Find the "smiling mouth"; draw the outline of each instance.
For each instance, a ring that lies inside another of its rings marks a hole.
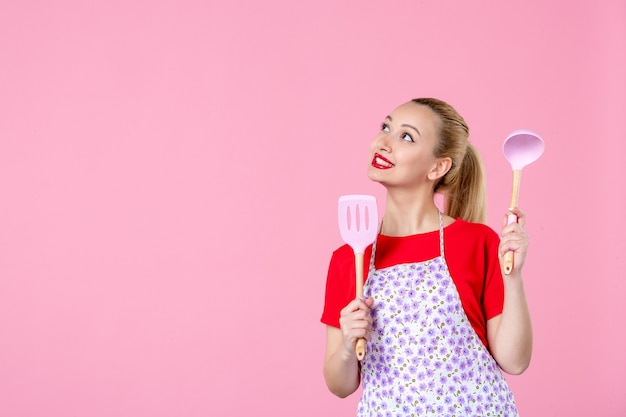
[[[388,169],[394,167],[394,164],[392,163],[388,160],[380,155],[376,153],[372,161],[372,166],[379,169]]]

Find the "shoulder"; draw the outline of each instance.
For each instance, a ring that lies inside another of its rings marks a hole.
[[[446,247],[450,247],[454,251],[459,250],[465,253],[471,253],[476,254],[480,252],[487,253],[497,252],[497,248],[500,242],[500,237],[492,228],[487,225],[480,223],[473,223],[458,218],[455,222],[450,225],[444,233],[444,239],[446,243]]]
[[[348,244],[344,244],[332,252],[332,261],[340,263],[350,263],[354,258],[354,254],[352,248]]]
[[[349,272],[355,268],[354,262],[355,258],[354,251],[348,244],[345,244],[333,251],[330,262],[330,270],[335,272],[342,271],[347,271]]]
[[[448,227],[451,234],[469,237],[477,239],[492,240],[499,240],[499,236],[492,228],[485,224],[469,222],[459,218],[458,218]]]

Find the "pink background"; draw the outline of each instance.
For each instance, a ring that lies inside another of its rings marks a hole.
[[[547,142],[544,157],[524,170],[520,204],[528,214],[531,248],[525,274],[535,330],[535,351],[530,370],[518,377],[509,377],[523,416],[625,416],[624,375],[626,371],[626,283],[624,269],[624,119],[626,111],[626,4],[623,0],[591,2],[409,1],[222,2],[212,1],[1,1],[0,10],[0,416],[309,416],[354,414],[357,395],[341,401],[327,392],[321,373],[325,330],[320,320],[329,255],[341,243],[336,222],[336,200],[340,194],[373,193],[383,202],[383,189],[365,178],[368,144],[386,113],[413,96],[435,96],[449,101],[465,116],[488,170],[489,224],[498,230],[510,196],[510,167],[500,151],[508,132],[521,127],[537,130]]]

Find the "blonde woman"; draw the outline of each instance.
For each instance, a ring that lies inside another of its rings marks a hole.
[[[380,131],[371,143],[368,177],[386,187],[386,208],[376,242],[366,250],[364,265],[366,276],[364,299],[355,299],[355,269],[353,252],[347,244],[335,251],[330,262],[322,322],[327,325],[327,343],[324,364],[324,376],[330,391],[341,398],[352,394],[363,383],[363,391],[357,412],[357,416],[517,416],[513,396],[500,371],[519,375],[529,366],[532,349],[532,330],[522,277],[522,271],[529,240],[524,230],[525,216],[518,208],[511,209],[518,217],[518,222],[506,226],[505,216],[501,238],[485,224],[485,199],[482,163],[475,149],[468,141],[469,128],[455,109],[439,99],[423,98],[403,103],[384,119]],[[514,268],[508,276],[503,274],[499,259],[508,251],[514,252]],[[356,359],[355,346],[359,337],[367,340],[366,355],[361,363]],[[436,192],[445,193],[445,211],[441,213],[433,200]]]

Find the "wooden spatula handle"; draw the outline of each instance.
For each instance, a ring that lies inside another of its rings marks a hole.
[[[363,264],[364,254],[360,253],[355,253],[356,282],[356,298],[363,298]],[[365,350],[366,340],[363,338],[357,340],[355,350],[358,360],[360,361],[364,358],[365,354]]]
[[[513,170],[513,181],[510,208],[514,208],[518,207],[519,191],[521,179],[521,170]],[[513,251],[508,251],[504,256],[504,271],[505,275],[509,275],[513,268],[514,264]],[[511,213],[508,217],[508,224],[510,224],[517,221],[517,216]]]
[[[356,351],[357,359],[360,361],[364,358],[365,354],[366,339],[362,338],[358,339],[355,350]]]

